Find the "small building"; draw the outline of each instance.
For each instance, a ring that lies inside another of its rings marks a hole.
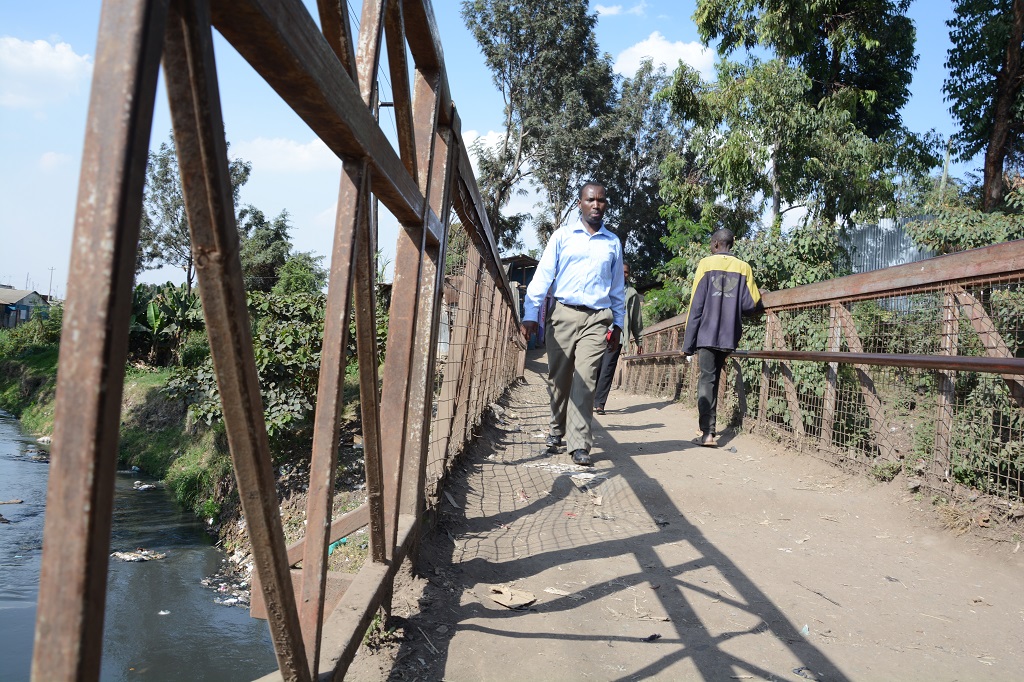
[[[525,292],[536,271],[539,261],[531,256],[521,254],[500,259],[506,271],[507,276],[513,292],[517,293],[520,319],[524,316]],[[544,318],[542,310],[541,329],[535,335],[528,340],[528,348],[536,348],[543,345],[543,330]]]
[[[37,309],[42,309],[45,313],[49,308],[49,304],[45,297],[34,291],[14,289],[8,286],[0,285],[0,328],[12,328],[30,320]]]

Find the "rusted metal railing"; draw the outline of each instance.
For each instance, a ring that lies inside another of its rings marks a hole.
[[[764,295],[766,316],[746,325],[742,347],[734,353],[720,390],[719,424],[743,425],[745,419],[757,429],[788,438],[838,464],[853,464],[886,478],[902,471],[928,488],[948,494],[983,492],[1019,506],[1024,490],[1024,241],[1016,241]],[[646,354],[626,357],[623,381],[628,391],[693,399],[696,383],[696,362],[684,363],[681,352],[685,315],[651,326],[643,335]]]
[[[484,409],[511,382],[522,363],[515,302],[487,223],[450,93],[430,0],[363,0],[358,36],[350,28],[347,2],[320,0],[318,24],[299,0],[107,0],[103,5],[79,192],[69,289],[60,354],[56,412],[32,677],[37,681],[93,680],[99,677],[120,408],[145,171],[158,71],[163,65],[202,301],[234,468],[259,580],[258,601],[267,618],[281,671],[271,677],[301,680],[343,676],[376,610],[389,592],[397,567],[409,553],[424,511],[450,458],[465,444]],[[291,547],[285,546],[245,301],[212,42],[215,27],[343,162],[331,266],[310,472],[306,537]],[[368,502],[348,514],[332,520],[348,320],[354,300]],[[376,198],[400,221],[384,375],[378,378],[374,291],[376,239],[370,211]],[[327,570],[328,544],[368,523],[371,557],[356,576],[336,576]],[[386,49],[399,146],[394,149],[374,118],[381,58]],[[453,214],[460,226],[448,230]]]

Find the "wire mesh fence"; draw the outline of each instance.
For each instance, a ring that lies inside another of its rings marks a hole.
[[[902,472],[923,486],[948,493],[987,494],[1015,503],[1024,497],[1024,276],[1017,265],[1022,243],[1015,242],[917,264],[834,280],[828,288],[816,285],[765,295],[766,315],[746,323],[741,346],[729,362],[720,385],[718,425],[752,429],[787,440],[838,465],[866,471],[885,480]],[[622,387],[631,392],[670,397],[695,405],[697,368],[680,354],[686,317],[680,316],[651,327],[643,339],[647,355],[627,357]]]
[[[425,500],[428,508],[435,506],[441,493],[440,484],[455,458],[471,439],[489,404],[499,397],[513,380],[521,348],[513,341],[518,333],[517,319],[494,274],[493,267],[487,267],[486,255],[462,225],[456,222],[449,229],[438,342],[435,349],[436,358],[430,435],[425,484]]]

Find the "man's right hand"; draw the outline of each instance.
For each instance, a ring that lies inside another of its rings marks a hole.
[[[523,321],[520,325],[520,332],[524,339],[527,340],[538,330],[539,326],[536,321]]]

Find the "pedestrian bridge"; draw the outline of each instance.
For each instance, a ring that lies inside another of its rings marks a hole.
[[[445,473],[479,430],[485,410],[525,373],[526,353],[517,331],[519,299],[500,263],[452,100],[431,5],[425,0],[364,1],[358,36],[351,31],[347,3],[320,2],[318,22],[298,0],[228,2],[108,0],[103,7],[83,161],[62,342],[33,666],[34,681],[93,680],[99,677],[119,419],[145,170],[158,72],[163,66],[202,301],[237,483],[259,579],[258,597],[267,616],[282,679],[343,678],[367,628],[436,508]],[[766,321],[749,329],[745,350],[737,352],[723,406],[734,430],[764,432],[818,458],[884,478],[902,472],[929,494],[989,500],[984,524],[993,525],[1019,509],[1022,481],[1021,269],[1024,244],[1011,243],[895,269],[766,295]],[[343,162],[311,460],[306,538],[288,547],[282,530],[243,288],[212,37],[214,27]],[[367,502],[337,519],[331,515],[349,315],[356,319]],[[646,353],[622,363],[625,392],[684,399],[692,393],[692,374],[678,352],[681,320],[670,320],[647,331]],[[374,291],[376,238],[371,217],[378,201],[401,222],[383,375],[378,377]],[[328,544],[368,525],[371,557],[354,578],[327,571]],[[380,99],[379,78],[385,53],[399,133],[395,145],[384,135],[373,114]]]

